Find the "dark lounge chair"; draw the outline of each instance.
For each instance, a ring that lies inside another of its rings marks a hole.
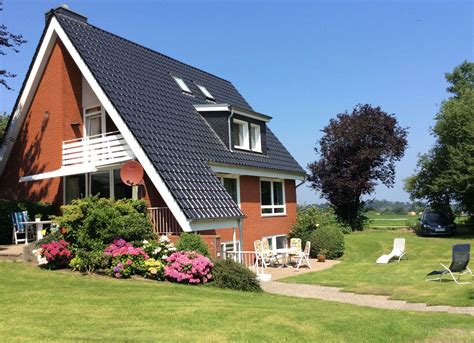
[[[441,281],[444,274],[445,275],[450,275],[457,284],[468,284],[472,282],[459,282],[462,275],[469,274],[473,277],[474,276],[468,265],[470,258],[470,244],[457,244],[452,246],[452,260],[451,264],[449,268],[444,265],[440,263],[444,270],[439,270],[433,271],[426,275],[425,281]]]

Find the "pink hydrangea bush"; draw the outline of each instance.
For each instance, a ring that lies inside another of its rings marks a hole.
[[[67,267],[72,257],[71,251],[68,249],[69,243],[63,240],[61,240],[41,245],[39,251],[41,257],[46,260],[45,266],[50,268],[55,269]]]
[[[143,275],[147,269],[144,262],[150,257],[140,248],[136,248],[130,243],[122,239],[116,239],[112,244],[105,249],[104,255],[111,258],[111,267],[108,273],[116,278],[128,278],[132,275]]]
[[[165,268],[165,276],[171,281],[189,284],[197,284],[206,283],[213,278],[211,272],[213,266],[212,262],[207,257],[195,252],[180,251],[172,254],[167,260],[168,265]]]

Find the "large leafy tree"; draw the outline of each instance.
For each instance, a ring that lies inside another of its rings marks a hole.
[[[432,134],[436,139],[435,145],[429,152],[420,156],[416,173],[405,180],[405,188],[409,193],[412,199],[419,199],[424,201],[432,207],[449,212],[452,204],[456,203],[469,212],[474,213],[474,63],[464,62],[451,73],[446,73],[446,78],[450,85],[447,90],[454,95],[442,103],[439,111],[435,118],[436,123],[432,130]]]
[[[4,114],[0,114],[0,144],[1,146],[1,141],[5,131],[8,121],[8,115],[7,117],[6,113],[2,113]]]
[[[3,56],[7,54],[7,51],[12,51],[18,54],[19,50],[18,47],[27,42],[26,41],[21,34],[12,34],[4,24],[0,24],[0,56]],[[11,89],[7,82],[7,79],[16,77],[16,74],[10,72],[0,67],[0,84],[9,90]],[[0,0],[0,12],[3,11],[3,2],[4,1]]]
[[[380,107],[375,107],[365,104],[356,106],[351,113],[346,112],[338,114],[323,130],[324,134],[315,150],[320,155],[320,159],[308,165],[310,172],[309,180],[313,189],[320,191],[323,197],[330,202],[338,218],[351,226],[353,230],[362,228],[362,212],[364,204],[362,196],[372,193],[375,187],[379,182],[389,187],[393,187],[395,175],[395,163],[403,157],[407,143],[407,129],[400,127],[394,115],[382,111]]]

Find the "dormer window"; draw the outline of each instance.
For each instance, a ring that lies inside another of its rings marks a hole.
[[[251,150],[254,151],[260,152],[262,151],[261,142],[261,130],[260,125],[255,124],[251,124],[250,128]]]
[[[196,85],[207,100],[215,101],[213,100],[215,100],[211,93],[203,86],[202,85],[196,84]]]
[[[182,78],[176,77],[178,76],[173,76],[173,77],[175,81],[181,89],[184,92],[188,94],[192,94],[191,90],[189,88]]]
[[[233,122],[233,131],[234,147],[237,148],[242,149],[249,150],[249,136],[248,123],[240,120],[234,119]]]

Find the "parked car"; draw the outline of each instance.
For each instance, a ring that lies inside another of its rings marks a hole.
[[[422,214],[420,221],[417,228],[417,234],[421,236],[429,236],[456,235],[456,226],[453,219],[443,213],[430,210],[425,210]]]

